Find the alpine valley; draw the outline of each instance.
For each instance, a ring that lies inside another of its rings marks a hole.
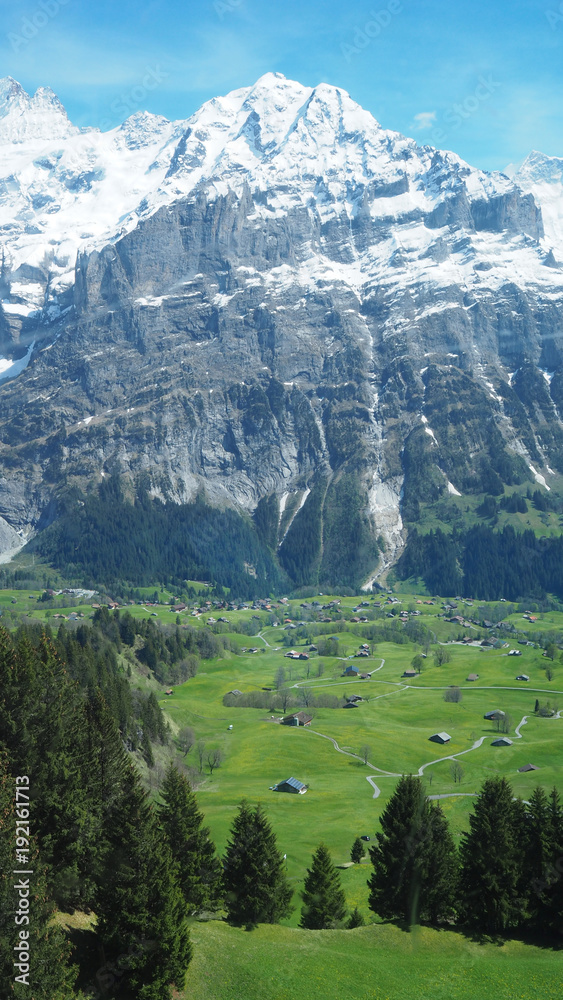
[[[85,549],[102,553],[112,530],[120,526],[119,552],[129,581],[196,573],[234,587],[233,571],[259,593],[283,585],[369,587],[392,573],[423,578],[428,562],[443,575],[425,580],[431,589],[463,588],[487,599],[546,589],[563,592],[563,582],[539,573],[526,585],[519,565],[561,566],[558,550],[563,497],[563,161],[532,152],[513,177],[472,168],[458,157],[385,129],[341,89],[323,84],[312,89],[269,72],[254,85],[211,100],[187,120],[174,122],[140,111],[109,132],[73,126],[53,91],[43,87],[31,98],[11,77],[0,81],[0,464],[0,546],[4,560],[24,543],[87,578],[111,571],[89,563]],[[147,563],[145,539],[155,523],[181,557],[173,569]],[[485,579],[474,572],[489,560],[499,556]]]

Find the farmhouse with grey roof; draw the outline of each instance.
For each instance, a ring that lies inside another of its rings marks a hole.
[[[308,786],[299,780],[291,776],[290,778],[278,783],[273,789],[280,792],[286,792],[300,794],[306,793]]]

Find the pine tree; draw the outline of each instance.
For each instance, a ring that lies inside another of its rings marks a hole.
[[[302,895],[303,903],[300,926],[309,929],[322,929],[333,928],[342,922],[346,914],[346,902],[345,895],[341,887],[339,874],[332,862],[330,854],[326,846],[322,843],[313,855],[312,864],[305,877]]]
[[[275,836],[259,804],[253,809],[243,800],[234,820],[223,864],[223,889],[229,922],[238,925],[254,926],[259,923],[276,923],[291,913],[292,889],[284,873],[284,860],[277,847]]]
[[[420,898],[420,917],[435,924],[444,920],[452,914],[457,892],[459,874],[458,869],[459,865],[457,851],[445,816],[439,804],[426,801],[428,836],[424,842],[423,859],[424,864],[422,892]]]
[[[355,906],[346,924],[347,929],[353,929],[357,927],[365,926],[365,921],[364,917],[362,913],[357,906]]]
[[[0,995],[18,1000],[77,1000],[83,995],[76,992],[74,986],[78,970],[68,965],[71,948],[61,929],[51,924],[54,907],[47,894],[46,875],[37,852],[29,855],[30,876],[13,875],[14,868],[25,868],[15,864],[14,847],[14,824],[16,817],[14,807],[14,780],[9,771],[7,753],[0,751]],[[21,880],[25,882],[29,877],[29,907],[23,910],[18,902],[18,895],[14,886]],[[29,945],[29,972],[25,968],[25,952],[13,950],[20,943]],[[15,982],[15,976],[28,975],[25,982]],[[22,799],[18,808],[20,813],[25,810]],[[19,962],[23,968],[15,968],[13,962]]]
[[[364,846],[360,837],[356,837],[351,849],[350,856],[352,862],[356,863],[360,863],[364,855]]]
[[[108,970],[113,977],[118,969],[119,997],[135,1000],[166,1000],[171,996],[170,983],[182,989],[191,954],[188,932],[184,917],[185,905],[176,878],[176,867],[152,809],[132,767],[123,784],[120,800],[114,804],[107,834],[104,874],[97,895],[98,921],[98,935],[103,947]]]
[[[460,881],[460,910],[465,922],[475,930],[491,934],[501,933],[520,922],[522,910],[518,892],[520,879],[521,863],[517,832],[517,812],[514,806],[511,786],[505,778],[492,778],[485,781],[469,818],[470,830],[462,835],[460,851],[461,864]]]
[[[563,809],[558,791],[555,786],[550,794],[548,811],[550,831],[553,852],[552,863],[549,868],[549,875],[550,885],[546,892],[548,913],[548,923],[551,931],[561,934],[563,927]]]
[[[75,684],[69,679],[66,669],[47,635],[42,636],[38,649],[34,648],[26,634],[20,631],[16,642],[4,629],[0,629],[0,729],[12,761],[17,761],[18,773],[28,773],[32,779],[35,804],[34,825],[40,856],[47,869],[51,891],[56,885],[56,901],[62,905],[74,906],[81,900],[80,871],[84,859],[88,826],[88,811],[81,769],[82,704]]]
[[[376,834],[377,844],[369,850],[374,870],[367,884],[370,889],[369,904],[371,909],[385,919],[397,918],[409,924],[417,923],[419,919],[442,920],[450,913],[453,904],[456,878],[456,856],[455,849],[443,812],[428,802],[420,778],[409,775],[401,778],[380,819],[382,830]]]
[[[159,817],[174,859],[178,866],[178,880],[189,912],[206,908],[215,908],[219,905],[221,870],[221,865],[215,854],[215,847],[210,838],[209,828],[203,825],[203,815],[198,808],[195,796],[187,780],[171,762],[161,788],[163,803],[159,809]]]
[[[545,930],[549,920],[546,895],[551,881],[549,871],[553,854],[553,846],[549,816],[549,801],[543,788],[536,788],[532,793],[529,800],[526,804],[520,801],[514,803],[517,826],[517,836],[522,851],[523,861],[520,871],[519,894],[525,903],[527,921],[540,930]]]
[[[82,753],[83,767],[83,779],[89,806],[88,812],[90,825],[84,868],[81,875],[84,892],[90,894],[91,904],[95,910],[96,885],[103,881],[104,854],[106,850],[106,834],[113,822],[112,810],[120,803],[123,783],[127,781],[130,765],[115,721],[100,690],[89,689],[83,708],[85,721]]]

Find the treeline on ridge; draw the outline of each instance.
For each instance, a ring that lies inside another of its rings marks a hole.
[[[509,524],[501,532],[479,524],[466,531],[454,528],[450,535],[437,528],[422,536],[415,530],[410,536],[407,546],[397,565],[399,579],[422,577],[430,593],[452,594],[465,593],[479,600],[497,600],[501,598],[516,601],[533,596],[542,598],[548,591],[563,599],[563,536],[551,537],[537,537],[533,531],[516,532]]]

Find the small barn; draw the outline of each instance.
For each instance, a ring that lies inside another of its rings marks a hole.
[[[347,709],[358,708],[358,703],[355,701],[348,700],[343,706],[344,709]]]
[[[530,678],[529,675],[521,674],[516,677],[516,681],[521,681],[528,682]]]
[[[292,726],[305,726],[310,724],[313,717],[302,711],[300,711],[287,716],[282,719],[282,724]]]
[[[501,710],[492,710],[484,715],[484,719],[488,720],[497,721],[505,717],[505,713]]]
[[[468,675],[467,680],[468,681],[473,682],[478,680],[480,675],[476,673],[472,673]]]
[[[409,668],[403,672],[402,676],[405,677],[410,678],[414,678],[418,675],[417,674],[416,670]]]
[[[504,747],[513,745],[513,741],[512,741],[506,737],[501,737],[491,742],[491,745],[495,747]]]
[[[436,743],[443,744],[449,743],[451,739],[450,735],[445,732],[441,732],[433,735],[428,740]]]
[[[346,668],[343,675],[348,676],[357,677],[359,674],[359,668],[355,666],[350,664]]]
[[[306,793],[308,786],[299,780],[291,776],[290,778],[278,783],[273,789],[280,792],[285,792],[297,794],[302,794]]]
[[[524,773],[537,770],[539,769],[538,766],[537,766],[530,763],[518,768],[519,773]]]

